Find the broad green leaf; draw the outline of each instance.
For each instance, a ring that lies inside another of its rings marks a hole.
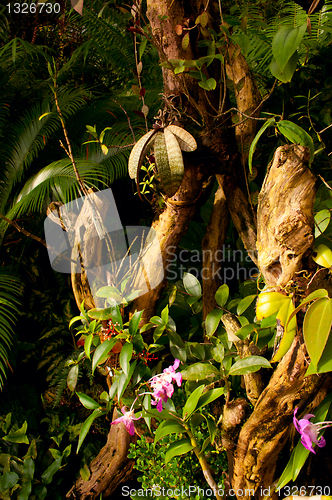
[[[220,322],[220,320],[223,314],[223,310],[221,309],[215,309],[211,311],[210,311],[207,316],[205,322],[206,336],[211,337],[217,329]]]
[[[70,370],[68,373],[67,378],[67,385],[70,391],[74,392],[77,383],[79,371],[79,367],[78,364],[75,364]]]
[[[253,155],[255,151],[258,142],[260,138],[266,129],[271,126],[275,126],[275,118],[271,118],[269,119],[268,119],[257,133],[252,142],[249,150],[248,163],[250,173],[252,173],[252,165]]]
[[[228,299],[229,295],[229,289],[228,285],[224,284],[220,286],[215,294],[215,299],[217,303],[220,307],[223,307],[226,303]]]
[[[258,297],[256,308],[256,316],[259,321],[274,314],[279,311],[284,304],[291,301],[291,297],[282,294],[278,292],[262,292]]]
[[[29,444],[29,441],[27,435],[26,437],[27,426],[27,422],[25,421],[22,426],[22,427],[13,432],[9,432],[9,434],[2,437],[3,440],[14,443],[22,443]]]
[[[76,393],[79,398],[81,403],[85,408],[94,410],[95,409],[100,408],[100,405],[93,399],[85,394],[80,392],[76,392]]]
[[[332,319],[332,309],[331,300],[328,298],[321,298],[314,302],[308,309],[304,319],[303,328],[304,339],[306,343],[307,350],[310,356],[312,364],[317,367],[328,338],[330,332]]]
[[[77,448],[76,453],[78,453],[79,449],[80,449],[87,434],[94,420],[104,414],[105,414],[105,410],[97,409],[95,409],[91,415],[86,419],[82,426],[80,434]],[[60,460],[61,462],[61,459],[57,459]]]
[[[299,144],[308,147],[310,151],[310,163],[312,162],[314,155],[314,146],[313,141],[309,134],[303,129],[299,126],[292,122],[285,120],[281,120],[277,123],[277,127],[280,133],[281,133],[294,144]]]
[[[131,319],[129,323],[129,332],[131,336],[135,335],[138,329],[138,326],[142,316],[143,312],[143,311],[136,312],[138,311],[136,311],[131,318]]]
[[[140,44],[139,45],[139,58],[141,61],[147,42],[147,38],[145,37],[144,36]]]
[[[114,346],[117,342],[117,341],[117,338],[109,339],[106,340],[97,347],[95,352],[94,353],[92,361],[92,373],[94,373],[96,367],[104,355],[110,352],[110,351]]]
[[[330,248],[325,245],[321,244],[317,246],[319,247],[315,247],[314,252],[312,258],[317,264],[323,267],[330,268],[332,267],[332,252]]]
[[[184,438],[180,440],[172,443],[169,447],[165,456],[165,461],[166,465],[176,456],[182,455],[187,453],[192,450],[193,450],[194,446],[192,446],[192,445],[189,438]]]
[[[202,295],[202,291],[200,283],[197,278],[193,275],[189,273],[184,273],[183,283],[185,288],[185,289],[189,295],[200,297]]]
[[[311,362],[306,373],[306,377],[307,376],[318,373],[324,373],[332,371],[332,335],[330,334],[328,338],[324,349],[321,357],[319,361],[317,366],[316,366],[312,363]]]
[[[22,483],[22,485],[18,496],[18,500],[28,500],[30,496],[30,494],[32,490],[32,485],[31,480],[24,480]]]
[[[237,314],[238,316],[242,315],[255,299],[256,299],[257,295],[248,295],[241,300],[237,307]]]
[[[261,368],[272,368],[268,360],[260,356],[250,356],[239,360],[232,365],[229,371],[229,375],[242,375],[250,373],[253,373],[257,371]]]
[[[133,349],[133,344],[131,343],[126,342],[123,346],[120,353],[119,360],[120,365],[122,369],[127,377],[129,373],[129,369],[130,361],[132,357]]]
[[[323,209],[316,214],[314,218],[315,222],[315,238],[318,238],[327,228],[330,222],[331,216],[331,214],[329,210],[325,209]]]
[[[18,474],[14,472],[6,472],[0,476],[0,492],[3,492],[9,488],[11,488],[18,482],[19,478]]]
[[[220,343],[211,349],[211,353],[213,357],[218,363],[222,363],[223,359],[224,359],[225,349],[222,343]]]
[[[210,442],[213,444],[216,434],[216,430],[217,430],[216,424],[213,418],[209,417],[210,416],[205,416],[207,422],[210,438]]]
[[[167,435],[174,433],[178,434],[181,433],[185,433],[185,429],[183,425],[179,423],[172,421],[164,420],[159,426],[156,431],[155,434],[154,445],[162,438]]]
[[[185,380],[190,380],[195,381],[207,379],[211,379],[211,383],[214,379],[220,378],[220,373],[218,369],[214,366],[208,363],[194,363],[181,372],[182,378]]]
[[[105,309],[103,308],[98,308],[90,309],[87,313],[90,318],[102,321],[111,319],[111,312],[112,308],[110,307]]]
[[[202,88],[209,91],[210,90],[214,90],[216,87],[217,83],[215,79],[213,78],[206,79],[208,80],[198,82],[198,85]]]
[[[290,26],[281,27],[274,37],[272,41],[272,52],[275,59],[279,67],[281,72],[283,72],[285,68],[287,63],[296,51],[302,40],[307,27],[307,23],[306,22],[300,26],[295,28]]]
[[[297,313],[299,311],[306,305],[310,302],[314,300],[316,300],[323,297],[328,297],[328,293],[327,290],[323,289],[317,289],[306,297],[294,310],[289,317],[286,324],[286,328],[288,328],[288,324],[289,322]]]
[[[292,78],[296,68],[299,56],[297,50],[291,57],[288,61],[283,71],[281,71],[277,62],[274,58],[269,67],[271,72],[273,76],[278,79],[284,83],[290,82]]]
[[[245,340],[251,333],[255,332],[255,326],[251,324],[247,324],[239,329],[236,333],[236,336],[242,340]]]
[[[146,408],[142,410],[142,415],[144,416],[148,416],[156,418],[159,418],[163,420],[170,420],[178,422],[182,420],[180,414],[179,416],[176,412],[172,412],[167,410],[163,410],[160,412],[156,409],[155,408],[151,408],[151,409]]]
[[[56,459],[43,473],[41,477],[42,482],[45,484],[50,484],[52,480],[54,475],[61,467],[62,456],[61,458]]]
[[[44,500],[46,498],[47,492],[47,488],[45,486],[41,485],[37,485],[35,488],[35,491],[37,495],[38,500]]]
[[[112,286],[105,286],[97,290],[96,294],[98,297],[107,298],[112,298],[118,302],[122,302],[123,298],[121,294],[117,288]]]
[[[170,339],[169,344],[170,349],[172,356],[173,354],[174,359],[179,359],[181,362],[185,363],[187,359],[187,355],[185,346],[182,347],[178,345],[175,345]]]
[[[169,309],[168,305],[162,310],[161,315],[161,317],[163,321],[164,324],[167,324],[168,323],[169,313]]]
[[[84,345],[84,349],[85,353],[88,358],[88,359],[92,359],[90,357],[90,353],[91,345],[93,338],[93,333],[91,333],[85,340]]]
[[[34,476],[35,468],[35,464],[34,460],[30,457],[30,458],[25,459],[23,465],[23,474],[24,478],[28,480],[32,480]]]
[[[184,349],[185,345],[181,338],[176,332],[169,330],[167,330],[167,334],[169,339],[171,340],[173,344]]]
[[[199,399],[203,391],[205,385],[201,385],[194,390],[187,400],[184,406],[183,411],[183,419],[188,419],[195,410]]]
[[[111,317],[113,324],[119,328],[119,329],[123,329],[123,322],[120,310],[117,304],[116,306],[111,306],[110,311],[111,309]]]
[[[89,467],[88,467],[86,463],[83,468],[80,469],[80,475],[84,481],[87,481],[89,478],[91,474]]]
[[[136,367],[137,361],[136,359],[130,366],[128,374],[128,376],[125,375],[125,373],[122,373],[119,379],[118,386],[118,400],[119,402],[121,398],[128,385]]]

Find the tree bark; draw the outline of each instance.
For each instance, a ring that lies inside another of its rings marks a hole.
[[[268,285],[273,287],[290,285],[290,279],[296,279],[295,273],[301,269],[303,255],[312,246],[314,225],[313,210],[316,188],[316,179],[308,167],[309,154],[307,149],[301,146],[294,145],[278,148],[266,177],[259,197],[258,216],[258,238],[257,242],[259,267]],[[250,417],[241,429],[234,457],[234,471],[231,481],[239,499],[248,499],[252,496],[260,497],[263,489],[272,485],[274,478],[278,455],[287,440],[295,406],[302,410],[319,389],[326,394],[327,390],[324,384],[325,377],[315,376],[304,377],[308,366],[306,349],[299,333],[289,350],[277,367],[268,385],[260,396]]]
[[[127,456],[130,442],[135,442],[136,437],[131,437],[123,423],[119,423],[111,427],[108,436],[106,445],[101,450],[98,455],[91,463],[89,467],[91,473],[90,477],[87,481],[79,477],[75,484],[67,494],[66,499],[78,499],[83,500],[87,499],[92,500],[99,499],[101,494],[106,497],[113,493],[121,482],[124,482],[130,475],[134,464],[134,460],[128,460]],[[118,411],[114,409],[113,416],[113,420],[118,417]]]

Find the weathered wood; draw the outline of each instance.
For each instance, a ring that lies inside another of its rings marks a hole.
[[[210,311],[217,307],[215,299],[215,294],[219,287],[222,283],[222,279],[219,273],[222,265],[220,257],[220,253],[226,238],[229,221],[229,212],[227,206],[226,199],[222,187],[219,185],[215,194],[213,207],[211,215],[202,244],[203,261],[202,262],[202,284],[203,306],[203,321]]]
[[[289,435],[295,406],[299,407],[301,412],[310,399],[319,389],[323,398],[329,391],[324,384],[325,377],[315,375],[307,377],[305,375],[308,366],[305,345],[296,337],[291,348],[278,365],[268,385],[261,395],[252,414],[242,428],[239,437],[234,457],[234,471],[232,479],[232,486],[235,491],[244,493],[236,495],[238,499],[249,499],[255,491],[256,498],[260,498],[261,488],[267,488],[272,485],[279,453],[282,449]]]
[[[91,473],[90,478],[86,481],[79,477],[74,485],[66,496],[67,499],[92,500],[99,499],[101,493],[106,497],[114,492],[119,485],[129,477],[133,467],[134,461],[126,459],[130,442],[135,442],[136,437],[131,437],[122,422],[115,425],[111,426],[108,436],[106,445],[101,450],[98,455],[91,463],[89,467]],[[113,413],[113,420],[119,416],[116,408]]]
[[[313,213],[313,207],[316,191],[316,178],[308,167],[309,159],[309,149],[299,145],[278,147],[262,187],[259,199],[257,221],[257,236],[258,266],[268,286],[286,286],[289,281],[302,266],[302,257],[312,246],[314,238],[313,233],[314,224]]]

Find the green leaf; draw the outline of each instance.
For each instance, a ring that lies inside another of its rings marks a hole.
[[[269,119],[268,119],[257,133],[251,144],[249,152],[248,160],[248,164],[250,172],[251,174],[252,172],[252,163],[253,155],[255,151],[257,144],[261,136],[268,127],[276,125],[275,124],[275,118],[271,118]]]
[[[188,294],[196,297],[200,297],[202,295],[202,291],[200,283],[197,278],[193,275],[189,273],[184,273],[183,283],[186,291]]]
[[[118,384],[118,400],[119,402],[124,392],[128,385],[136,367],[137,361],[136,359],[130,366],[128,374],[128,376],[125,375],[125,373],[122,373],[119,379]]]
[[[30,494],[32,490],[32,484],[30,480],[26,481],[23,481],[22,484],[18,497],[18,500],[28,500],[30,496]]]
[[[87,434],[94,420],[107,412],[104,411],[106,410],[102,410],[98,408],[94,410],[92,414],[86,419],[82,426],[80,434],[77,448],[76,453],[78,453],[79,449],[80,449]],[[61,458],[57,460],[61,460]]]
[[[194,448],[191,443],[189,438],[184,438],[180,440],[172,443],[169,447],[165,456],[165,461],[166,465],[176,456],[182,455],[187,453],[193,449]]]
[[[251,333],[255,332],[255,330],[254,325],[250,324],[247,324],[239,329],[236,333],[236,336],[242,340],[245,340]]]
[[[284,120],[280,120],[277,124],[278,130],[288,139],[293,143],[308,147],[310,151],[310,162],[312,162],[314,155],[314,146],[313,141],[309,134],[299,126],[290,121]]]
[[[169,313],[169,309],[168,305],[162,310],[161,315],[161,317],[163,321],[164,324],[167,324],[168,323]]]
[[[155,434],[154,445],[161,439],[165,436],[174,433],[178,434],[181,433],[185,433],[185,429],[183,425],[174,421],[164,420],[159,426],[156,431]]]
[[[205,406],[213,401],[223,395],[225,391],[224,387],[220,388],[214,389],[208,391],[201,396],[197,404],[197,410]]]
[[[245,312],[246,310],[256,298],[258,296],[254,295],[250,295],[245,297],[244,297],[238,305],[237,308],[237,315],[239,316]]]
[[[127,377],[129,373],[129,369],[130,361],[132,357],[133,349],[133,344],[131,343],[126,342],[123,346],[120,353],[119,360],[120,365],[122,369]]]
[[[78,364],[75,364],[70,370],[68,373],[67,378],[67,385],[70,391],[74,392],[77,383],[79,371],[79,367]]]
[[[228,299],[229,295],[229,289],[228,285],[224,284],[220,286],[215,294],[215,299],[217,303],[220,307],[223,307],[226,303]]]
[[[84,464],[84,467],[80,469],[80,475],[84,481],[87,481],[91,475],[89,467],[88,468],[87,464]]]
[[[167,330],[167,335],[170,340],[175,346],[183,348],[185,347],[185,345],[181,338],[176,332],[169,330]]]
[[[28,480],[32,480],[34,476],[35,468],[35,464],[34,460],[30,457],[30,458],[25,459],[23,465],[23,474],[24,478]]]
[[[220,343],[211,349],[211,353],[213,357],[218,363],[222,363],[223,359],[224,359],[225,349],[222,343]]]
[[[179,359],[181,362],[185,363],[187,359],[187,355],[185,347],[183,347],[176,345],[170,340],[169,343],[171,353],[175,359]]]
[[[100,406],[95,400],[81,392],[76,392],[76,393],[79,398],[81,403],[85,408],[90,409],[96,409],[100,407]]]
[[[130,322],[129,323],[129,332],[131,336],[135,335],[138,329],[139,323],[141,320],[141,316],[142,318],[143,311],[139,311],[139,312],[136,311],[131,318]]]
[[[47,488],[45,486],[41,485],[37,485],[35,488],[35,491],[37,495],[38,499],[39,500],[44,500],[46,498],[47,492]]]
[[[145,36],[142,41],[139,45],[139,59],[141,60],[147,43],[147,39]]]
[[[160,413],[157,409],[153,408],[147,409],[149,408],[145,408],[142,412],[142,416],[145,418],[146,417],[152,417],[164,420],[169,420],[178,422],[181,421],[181,417],[177,413],[166,410],[162,410]]]
[[[303,328],[304,339],[306,343],[307,350],[314,366],[317,367],[319,361],[321,357],[328,338],[331,327],[332,317],[332,309],[331,300],[328,298],[321,298],[310,305],[304,319]]]
[[[330,248],[325,245],[321,244],[317,246],[319,247],[315,247],[314,252],[312,257],[315,262],[319,265],[323,267],[330,268],[332,267],[332,252]]]
[[[22,427],[13,432],[9,432],[9,434],[5,436],[2,437],[3,440],[14,443],[22,443],[29,444],[29,441],[27,435],[26,437],[27,426],[27,422],[25,421],[22,426]]]
[[[111,307],[105,309],[103,308],[98,308],[90,309],[87,313],[90,318],[102,321],[111,319]]]
[[[290,82],[295,71],[297,64],[299,56],[297,50],[288,61],[283,71],[283,73],[280,69],[276,60],[274,58],[272,61],[270,65],[270,70],[273,76],[274,76],[278,79],[284,83]]]
[[[117,288],[112,286],[105,286],[97,290],[96,294],[98,297],[107,298],[113,298],[115,301],[120,302],[124,299],[123,298],[121,294]]]
[[[220,378],[220,373],[218,369],[214,366],[208,363],[194,363],[181,372],[182,377],[184,380],[199,381],[197,380],[211,379],[211,383],[215,379]]]
[[[186,402],[183,409],[183,419],[186,420],[190,417],[195,410],[199,399],[203,391],[205,385],[201,385],[195,389],[189,397]]]
[[[248,53],[250,41],[249,37],[245,34],[244,33],[242,34],[232,35],[231,38],[231,40],[239,46],[244,57],[246,57]]]
[[[0,476],[0,493],[4,492],[5,491],[9,488],[11,488],[18,482],[19,478],[18,474],[14,472],[6,472]]]
[[[110,351],[114,346],[117,342],[117,341],[116,337],[112,339],[108,339],[106,340],[97,347],[95,352],[94,353],[92,361],[92,373],[94,373],[96,367],[104,355],[105,355],[110,352]]]
[[[260,356],[250,356],[245,358],[241,359],[234,363],[229,371],[229,375],[242,375],[255,372],[262,368],[272,368],[268,360]]]
[[[215,79],[213,78],[206,79],[208,80],[198,82],[198,85],[202,88],[209,91],[210,90],[214,90],[216,87],[217,83]]]
[[[52,480],[54,475],[61,467],[62,456],[61,458],[56,459],[43,473],[41,477],[42,482],[45,484],[50,484]]]
[[[93,338],[93,333],[91,333],[85,340],[84,345],[84,349],[85,353],[88,358],[88,359],[92,359],[90,357],[90,353],[91,345]]]
[[[281,72],[283,72],[285,68],[287,63],[296,51],[302,40],[307,27],[307,23],[306,22],[300,26],[295,28],[290,26],[283,27],[277,32],[272,41],[272,52],[275,59],[279,67]]]
[[[206,336],[211,337],[214,333],[218,327],[221,318],[223,314],[223,310],[219,309],[215,309],[211,311],[210,311],[207,316],[205,322]]]
[[[315,222],[315,238],[318,238],[327,228],[330,222],[331,216],[331,214],[329,210],[325,209],[323,209],[316,214],[314,218]]]

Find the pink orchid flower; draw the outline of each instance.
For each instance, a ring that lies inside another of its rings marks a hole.
[[[326,444],[326,440],[322,436],[318,436],[319,432],[323,429],[330,426],[331,422],[327,422],[311,423],[309,419],[316,416],[313,414],[306,414],[303,419],[297,420],[296,415],[298,410],[297,406],[294,411],[293,422],[296,429],[301,435],[301,441],[304,447],[311,452],[316,453],[313,448],[313,443],[317,444],[320,447],[324,447]]]
[[[123,406],[121,410],[123,416],[122,416],[111,422],[111,425],[117,424],[121,422],[124,423],[125,426],[130,435],[134,435],[135,434],[135,430],[133,420],[138,420],[142,417],[134,417],[134,410],[126,411],[126,406]]]
[[[157,405],[157,409],[160,413],[162,410],[162,401],[167,402],[168,398],[171,398],[174,392],[174,388],[171,382],[176,382],[179,387],[181,386],[182,382],[182,377],[181,373],[176,373],[175,370],[179,367],[180,361],[177,359],[175,359],[174,364],[163,370],[163,373],[155,376],[151,378],[150,384],[153,390],[153,396],[155,400],[151,402],[153,405]]]

